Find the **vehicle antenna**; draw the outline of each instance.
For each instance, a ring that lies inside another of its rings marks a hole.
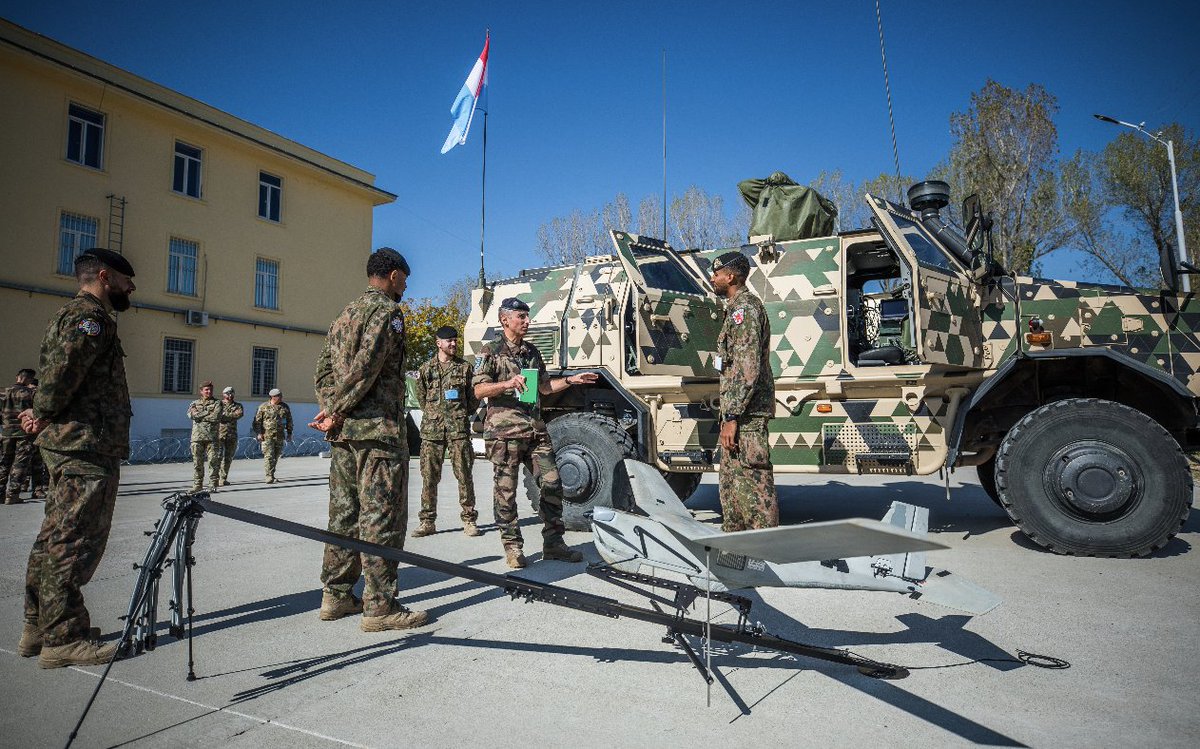
[[[903,187],[901,183],[901,172],[893,111],[892,101],[884,41],[884,37],[879,0],[876,0],[875,4],[881,52],[882,63],[890,126],[894,160],[896,171],[896,178],[897,202],[903,204]]]
[[[666,52],[664,47],[662,53],[662,156],[663,163],[662,168],[663,183],[662,192],[662,237],[663,242],[669,242],[667,234],[667,173],[666,169],[667,151],[667,127],[666,122],[667,118],[666,103]]]

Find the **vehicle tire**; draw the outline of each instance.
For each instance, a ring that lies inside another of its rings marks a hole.
[[[547,426],[554,447],[564,494],[563,521],[568,530],[586,531],[590,529],[590,519],[586,516],[595,506],[609,506],[625,510],[633,505],[632,491],[625,472],[619,469],[622,459],[636,457],[635,441],[613,420],[595,413],[570,413],[554,419]],[[527,471],[523,471],[524,487],[534,509],[538,511],[540,494],[533,476]]]
[[[976,466],[978,479],[982,488],[990,499],[1003,509],[1004,506],[999,497],[996,482],[996,456],[994,453],[993,456],[983,463]]]
[[[683,473],[667,472],[663,474],[667,482],[675,492],[681,502],[685,502],[696,491],[702,480],[703,474],[698,472],[694,473]]]
[[[1192,478],[1179,444],[1160,425],[1138,410],[1114,402],[1089,398],[1075,398],[1048,403],[1027,415],[1009,430],[997,453],[995,477],[1001,503],[1018,527],[1034,542],[1056,553],[1109,557],[1142,556],[1162,547],[1180,528],[1189,513],[1192,500]]]

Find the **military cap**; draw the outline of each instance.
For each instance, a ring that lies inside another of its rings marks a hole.
[[[76,258],[75,263],[79,263],[83,258],[93,258],[98,260],[106,266],[123,274],[132,278],[135,274],[132,266],[124,256],[111,250],[104,248],[92,248],[84,251]]]
[[[502,310],[513,311],[522,311],[527,312],[531,310],[528,304],[516,297],[510,297],[505,299],[501,302],[500,309]]]
[[[234,394],[235,392],[234,388],[232,386],[228,386],[223,389],[223,394]]]
[[[740,251],[732,251],[723,254],[716,258],[712,264],[712,271],[714,272],[726,268],[739,275],[748,275],[750,268],[749,260]]]
[[[206,388],[212,388],[214,384],[210,381],[205,381],[200,384],[201,389]]]
[[[449,326],[443,326],[437,330],[435,335],[437,339],[446,340],[457,339],[458,337],[457,331],[453,328]]]
[[[274,388],[270,390],[268,395],[271,397],[278,396],[282,396],[281,390],[277,388]]]
[[[373,253],[382,258],[387,258],[393,261],[406,276],[411,275],[410,267],[404,257],[397,251],[390,247],[380,247]]]

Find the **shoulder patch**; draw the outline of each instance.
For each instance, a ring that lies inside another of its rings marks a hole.
[[[90,337],[99,336],[103,331],[103,326],[99,321],[91,318],[86,318],[78,323],[76,327],[78,332]]]
[[[732,319],[733,323],[737,325],[741,325],[744,321],[745,317],[745,308],[737,308],[732,314]]]
[[[391,320],[391,327],[396,333],[404,333],[404,319],[402,315],[394,315]]]
[[[482,369],[484,358],[483,356],[476,356],[474,359],[473,371],[478,374]]]

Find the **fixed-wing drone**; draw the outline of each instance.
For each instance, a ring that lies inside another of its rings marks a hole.
[[[596,549],[610,568],[636,576],[643,567],[681,574],[700,591],[716,592],[759,587],[823,588],[896,592],[974,614],[984,614],[999,605],[1000,598],[955,574],[925,566],[925,551],[949,547],[926,536],[929,510],[894,501],[882,521],[853,519],[726,533],[696,520],[655,468],[633,460],[623,461],[640,514],[602,507],[593,511],[593,532]]]

